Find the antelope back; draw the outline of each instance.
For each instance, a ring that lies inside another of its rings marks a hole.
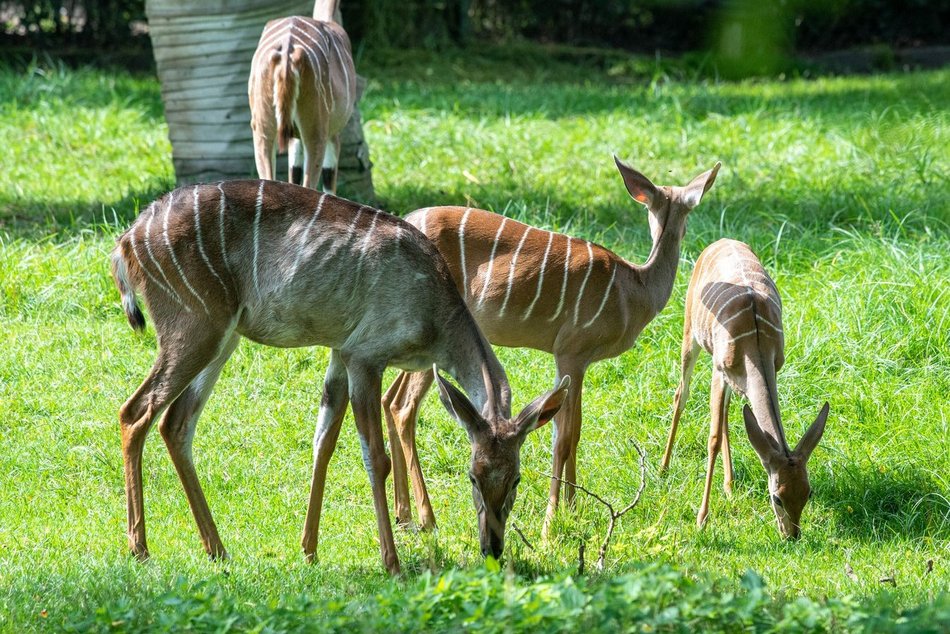
[[[248,88],[252,115],[252,124],[257,132],[263,133],[275,124],[284,143],[296,126],[314,126],[325,138],[342,130],[352,113],[356,99],[357,85],[349,38],[338,23],[297,16],[271,20],[265,27],[253,58]]]
[[[777,372],[784,363],[784,336],[782,326],[782,303],[776,286],[756,256],[746,244],[731,239],[721,239],[706,248],[698,258],[691,278],[687,294],[687,317],[690,321],[694,339],[711,354],[717,367],[726,371],[728,379],[731,370],[743,373],[745,360],[750,358],[770,361]],[[745,384],[732,384],[733,389],[746,394]]]
[[[378,210],[290,184],[258,180],[246,180],[179,188],[151,204],[120,239],[118,246],[135,287],[141,291],[157,325],[163,320],[189,317],[220,322],[236,321],[239,333],[264,344],[279,346],[323,345],[340,349],[359,348],[362,354],[392,355],[391,363],[416,370],[442,359],[414,359],[410,350],[429,351],[445,342],[439,335],[449,327],[458,327],[458,313],[465,310],[441,257],[423,235],[402,220]]]
[[[550,351],[563,324],[589,329],[594,337],[601,331],[593,327],[608,308],[616,308],[620,298],[614,284],[618,257],[602,246],[580,239],[533,227],[498,214],[479,209],[456,207],[434,207],[415,211],[406,217],[407,222],[417,227],[433,241],[444,258],[466,303],[489,340],[498,345],[531,347]]]

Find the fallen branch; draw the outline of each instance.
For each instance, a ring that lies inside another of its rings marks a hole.
[[[595,565],[597,570],[603,570],[606,554],[617,520],[636,506],[639,502],[646,483],[646,471],[645,454],[636,441],[631,441],[639,455],[640,477],[641,481],[637,492],[632,502],[618,512],[614,510],[613,505],[599,495],[576,483],[569,483],[558,476],[550,474],[551,478],[580,490],[607,507],[610,515],[607,532],[599,550],[598,558]]]
[[[533,545],[529,542],[523,533],[520,528],[516,523],[512,522],[512,529],[518,534],[522,541],[528,549],[533,551],[534,549]]]

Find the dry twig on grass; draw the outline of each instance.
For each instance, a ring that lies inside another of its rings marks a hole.
[[[610,516],[607,532],[599,550],[598,557],[595,565],[597,570],[603,570],[607,549],[618,519],[631,510],[639,503],[646,481],[646,471],[645,454],[636,441],[631,441],[639,455],[640,477],[640,484],[635,497],[628,505],[619,511],[615,511],[613,505],[597,494],[578,484],[570,484],[558,476],[551,474],[550,477],[560,482],[576,488],[587,494],[608,508]]]

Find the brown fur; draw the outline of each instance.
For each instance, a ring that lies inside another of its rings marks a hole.
[[[507,437],[514,423],[525,433],[538,421],[522,414],[511,422],[508,379],[456,290],[444,261],[427,238],[403,220],[369,207],[293,185],[255,180],[180,188],[154,202],[119,239],[113,254],[113,270],[127,316],[134,310],[134,290],[142,294],[157,332],[159,351],[149,375],[120,410],[130,548],[138,557],[147,557],[142,484],[142,452],[147,431],[163,411],[159,427],[183,485],[206,551],[214,558],[226,555],[192,463],[191,445],[197,419],[225,362],[243,337],[277,347],[320,345],[332,348],[315,439],[314,470],[302,544],[308,559],[315,557],[327,468],[348,403],[352,405],[371,485],[384,564],[391,573],[399,570],[385,495],[385,479],[391,467],[382,438],[379,405],[383,370],[390,365],[415,372],[436,364],[457,379],[477,405],[481,434],[470,434],[472,452],[496,471],[517,469],[508,456],[494,453],[496,435]],[[553,391],[540,398],[545,403],[559,399],[562,391]]]
[[[553,468],[545,531],[559,502],[561,474],[568,483],[576,483],[576,459],[581,427],[581,398],[584,373],[592,362],[621,354],[632,346],[641,331],[667,303],[675,277],[687,215],[713,183],[719,166],[698,176],[685,187],[656,187],[649,179],[617,160],[618,168],[631,197],[647,207],[655,245],[648,262],[642,266],[632,264],[605,248],[579,239],[538,229],[487,211],[457,207],[439,207],[413,212],[406,220],[423,230],[443,254],[457,287],[489,341],[497,345],[534,348],[554,354],[557,377],[571,376],[571,387],[555,421]],[[411,476],[422,526],[435,526],[413,442],[419,402],[429,385],[425,380],[399,377],[384,397],[384,406],[391,437],[399,437],[406,453],[405,460],[397,460],[394,469],[397,520],[407,522],[410,516],[406,471]],[[541,294],[537,292],[546,252],[547,256]],[[573,487],[565,487],[569,502],[573,499]],[[464,269],[462,263],[461,234],[465,245]],[[567,283],[564,287],[565,264],[567,268]]]
[[[750,248],[741,242],[723,239],[707,247],[697,260],[687,292],[682,350],[682,376],[674,398],[674,413],[661,470],[668,469],[678,425],[689,391],[690,378],[700,349],[705,349],[712,357],[714,367],[710,400],[711,418],[705,488],[696,524],[703,526],[707,519],[716,456],[722,449],[725,474],[723,486],[727,493],[732,491],[733,471],[727,421],[731,392],[735,391],[748,398],[751,405],[744,408],[745,426],[751,442],[769,476],[769,490],[778,526],[783,536],[797,538],[800,533],[800,516],[810,494],[806,463],[823,431],[828,409],[827,402],[806,437],[814,439],[792,450],[787,445],[779,411],[776,376],[784,363],[784,336],[782,330],[782,303],[776,286]]]

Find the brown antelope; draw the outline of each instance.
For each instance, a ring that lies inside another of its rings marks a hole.
[[[782,326],[782,304],[777,288],[756,256],[745,243],[723,238],[705,249],[697,259],[687,292],[683,341],[681,380],[675,394],[673,419],[660,471],[668,469],[678,425],[689,390],[690,379],[700,350],[705,349],[712,357],[714,366],[711,384],[711,417],[706,478],[702,501],[697,517],[697,526],[703,526],[708,515],[715,459],[721,447],[723,454],[725,492],[732,493],[733,469],[728,437],[728,411],[732,390],[747,397],[750,404],[743,407],[745,427],[750,441],[768,475],[768,491],[780,532],[784,537],[796,539],[800,536],[800,519],[802,511],[811,494],[806,464],[824,431],[829,405],[827,401],[794,450],[788,447],[779,412],[776,377],[784,362],[784,338]]]
[[[120,410],[128,515],[128,545],[138,557],[147,557],[142,480],[142,454],[145,437],[153,421],[164,412],[159,427],[185,490],[205,548],[212,557],[226,556],[192,462],[192,442],[198,417],[223,366],[243,336],[260,343],[280,347],[323,345],[332,348],[315,434],[313,479],[301,545],[311,561],[316,549],[326,474],[347,405],[351,400],[373,494],[383,562],[392,573],[399,570],[384,487],[391,466],[382,441],[380,406],[382,372],[388,365],[414,371],[437,364],[457,379],[472,400],[440,378],[444,402],[469,433],[472,449],[471,471],[477,476],[476,499],[483,552],[501,555],[505,522],[519,479],[518,449],[528,432],[553,417],[567,392],[566,384],[536,399],[515,418],[510,417],[510,390],[505,373],[463,302],[438,251],[416,228],[384,212],[290,184],[254,179],[180,188],[152,203],[120,238],[112,254],[112,269],[125,313],[135,330],[145,326],[134,294],[141,291],[156,327],[159,350],[150,374]]]
[[[331,1],[328,13],[310,18],[295,16],[273,20],[266,24],[253,59],[248,85],[257,172],[261,179],[274,179],[276,170],[276,152],[289,151],[289,181],[308,187],[317,188],[322,164],[324,190],[335,193],[340,144],[339,134],[351,116],[357,97],[356,77],[349,40],[344,29],[332,19],[335,3]],[[302,182],[300,176],[302,144]]]
[[[463,298],[489,341],[500,346],[535,348],[554,354],[557,377],[573,377],[565,403],[556,419],[553,443],[553,473],[544,528],[545,534],[558,504],[561,473],[567,483],[576,483],[576,455],[581,426],[581,395],[584,375],[591,362],[616,356],[629,349],[646,326],[668,302],[675,278],[687,217],[714,183],[720,164],[701,174],[684,187],[660,187],[614,157],[629,194],[648,209],[653,248],[647,263],[639,267],[605,248],[587,241],[532,227],[485,210],[455,207],[426,208],[413,212],[405,219],[426,234],[442,253]],[[415,447],[415,428],[420,402],[432,382],[432,373],[402,374],[387,392],[383,402],[391,437],[400,439],[406,455],[393,450],[397,521],[404,523],[410,519],[406,471],[408,463],[422,528],[434,528],[434,521]],[[573,486],[564,490],[569,501],[573,500]]]

